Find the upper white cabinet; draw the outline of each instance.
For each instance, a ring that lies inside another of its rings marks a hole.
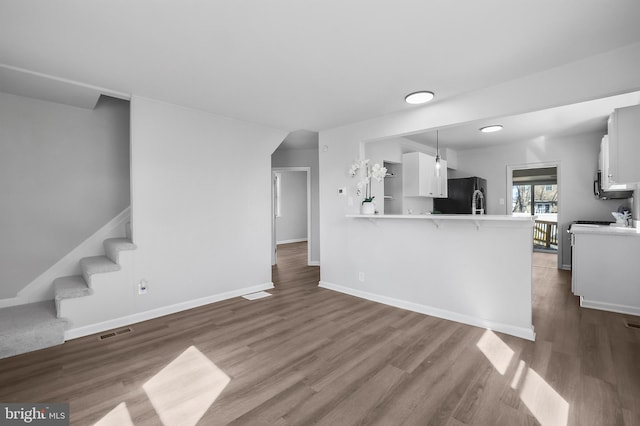
[[[616,109],[611,115],[608,122],[608,142],[604,141],[601,147],[603,183],[605,190],[614,184],[627,184],[640,182],[640,105]]]
[[[441,166],[439,176],[436,176],[435,157],[420,152],[404,153],[402,159],[403,181],[403,196],[414,196],[440,198],[447,198],[447,172],[446,161],[441,159]]]
[[[602,188],[606,190],[610,190],[613,184],[612,180],[612,176],[610,168],[610,152],[609,137],[608,135],[604,135],[601,141],[599,157],[599,170],[601,173],[601,184]]]

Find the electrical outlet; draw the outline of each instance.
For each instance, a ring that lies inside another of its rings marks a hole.
[[[143,295],[147,293],[148,287],[148,283],[145,279],[141,279],[138,285],[138,293],[139,295]]]
[[[505,203],[505,199],[504,198],[500,198],[499,200],[499,204],[502,205],[506,204]]]
[[[364,272],[359,272],[358,277],[358,278],[360,282],[364,282],[365,280],[365,276]]]

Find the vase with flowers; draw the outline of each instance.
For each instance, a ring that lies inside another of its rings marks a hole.
[[[375,210],[374,197],[371,191],[371,180],[372,178],[379,182],[386,176],[387,169],[379,164],[370,165],[370,160],[368,159],[354,161],[349,170],[349,174],[353,177],[360,175],[361,178],[357,184],[358,194],[363,196],[361,207],[361,214],[375,214]]]

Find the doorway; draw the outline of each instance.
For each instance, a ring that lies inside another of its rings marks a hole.
[[[558,225],[561,212],[559,204],[560,199],[559,168],[559,163],[537,163],[517,166],[508,166],[507,199],[511,199],[510,208],[510,214],[518,216],[528,215],[536,217],[533,233],[533,250],[537,252],[544,252],[556,255],[556,263],[560,262],[557,255],[562,240],[558,233]]]
[[[272,265],[276,265],[278,261],[278,245],[306,242],[307,250],[307,264],[311,262],[310,248],[312,244],[311,223],[311,192],[310,167],[281,167],[272,169]]]

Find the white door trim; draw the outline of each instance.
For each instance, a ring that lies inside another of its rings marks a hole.
[[[563,219],[562,198],[563,192],[561,184],[561,161],[551,161],[547,162],[531,163],[513,165],[506,165],[506,171],[507,182],[506,189],[505,214],[511,215],[512,190],[513,184],[513,170],[533,169],[555,167],[557,175],[558,199],[558,213],[557,217],[558,225],[558,229],[560,229],[560,224],[563,223]],[[559,269],[562,269],[562,260],[563,240],[559,234],[558,236],[558,256],[557,265]]]

